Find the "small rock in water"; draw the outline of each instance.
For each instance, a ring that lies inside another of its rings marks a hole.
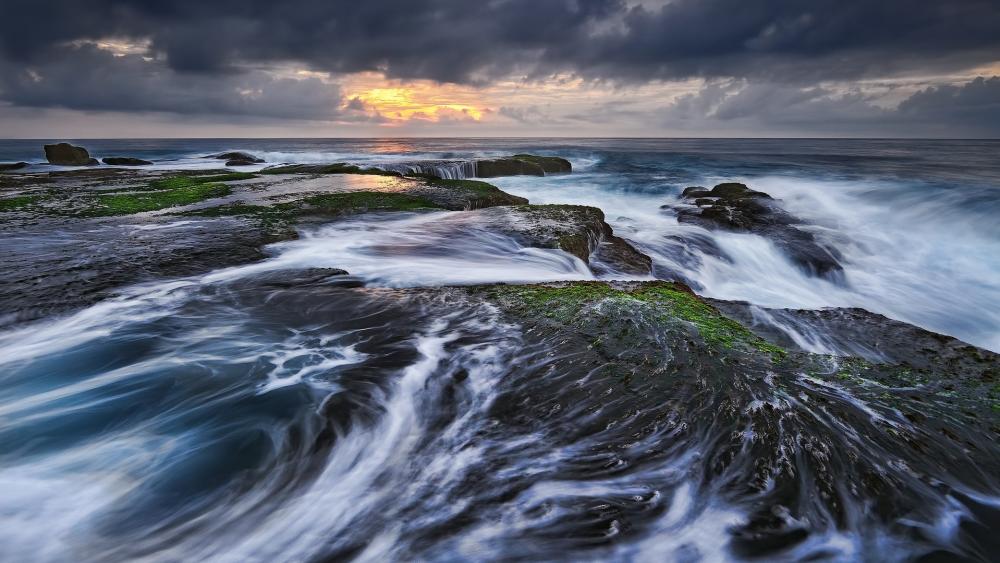
[[[18,162],[14,163],[0,163],[0,172],[9,171],[19,170],[27,167],[30,165],[26,162]]]
[[[130,157],[107,157],[102,159],[103,163],[108,165],[123,166],[139,166],[152,165],[153,162],[141,159]]]
[[[243,166],[262,163],[266,161],[247,153],[235,151],[237,152],[226,152],[208,156],[204,158],[209,158],[222,160],[226,160],[226,166]]]
[[[697,186],[689,187],[682,191],[682,197],[693,202],[696,207],[683,206],[677,210],[678,221],[700,225],[709,229],[718,228],[740,232],[754,233],[770,239],[796,263],[812,275],[837,278],[842,271],[839,252],[818,243],[814,235],[795,226],[804,222],[782,209],[769,194],[751,189],[742,183],[720,183],[710,190]],[[672,208],[668,205],[662,208]]]
[[[47,160],[50,164],[68,166],[89,166],[99,164],[97,160],[90,157],[89,153],[85,148],[72,145],[68,143],[57,143],[59,144],[44,145],[44,149]]]

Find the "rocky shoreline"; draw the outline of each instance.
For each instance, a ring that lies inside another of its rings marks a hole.
[[[443,179],[425,175],[405,176],[397,172],[333,164],[272,167],[256,173],[217,171],[174,172],[111,168],[47,173],[10,173],[0,176],[0,213],[3,235],[9,237],[96,223],[111,226],[137,222],[150,226],[141,235],[107,239],[98,244],[82,239],[70,266],[57,257],[54,261],[33,260],[17,253],[4,259],[0,298],[5,314],[1,324],[10,325],[76,309],[113,294],[122,285],[169,276],[194,276],[224,266],[264,259],[263,245],[297,237],[297,227],[370,212],[462,211],[475,214],[469,220],[496,232],[513,236],[527,246],[561,249],[589,264],[634,276],[651,276],[651,259],[612,231],[599,208],[573,205],[534,205],[482,181]],[[679,219],[717,228],[744,230],[771,236],[807,269],[828,276],[839,270],[836,250],[822,247],[768,195],[739,184],[722,184],[712,189],[688,188],[682,196],[695,204],[679,210]],[[857,329],[844,342],[877,341],[874,333],[906,325],[862,311],[867,330]],[[756,330],[746,306],[718,301],[718,309]],[[520,162],[556,167],[544,171],[566,172],[557,159],[517,155]],[[900,338],[895,339],[893,362],[926,356],[919,349],[905,355]],[[787,346],[788,338],[769,328],[760,333]],[[229,161],[254,157],[230,153],[212,156]],[[181,221],[194,228],[157,229]],[[93,273],[77,278],[67,274],[75,269]],[[994,385],[995,372],[984,375],[984,384]],[[828,318],[841,314],[827,309],[821,315]],[[517,167],[506,172],[522,173]]]
[[[617,439],[599,440],[567,469],[586,478],[610,477],[625,468],[662,459],[679,447],[708,452],[690,461],[693,474],[749,507],[747,517],[731,529],[733,552],[747,556],[798,544],[808,533],[803,522],[819,513],[832,522],[848,522],[854,507],[877,502],[869,519],[890,523],[920,510],[937,476],[953,476],[976,490],[989,490],[1000,469],[995,443],[1000,437],[1000,355],[860,309],[783,310],[702,298],[678,280],[654,280],[652,259],[612,229],[600,208],[569,204],[537,205],[482,181],[335,164],[273,166],[252,173],[227,170],[172,171],[91,166],[81,170],[43,173],[17,170],[0,175],[0,235],[8,249],[0,258],[0,329],[9,330],[66,317],[86,307],[167,279],[192,279],[228,268],[266,262],[269,243],[289,242],[319,226],[391,216],[438,216],[439,235],[456,238],[470,225],[485,233],[508,237],[526,248],[561,250],[605,280],[401,288],[369,286],[344,267],[278,269],[238,280],[218,292],[265,303],[274,300],[330,309],[340,303],[395,303],[414,299],[427,304],[422,311],[444,317],[471,304],[487,308],[502,326],[515,326],[537,355],[517,368],[521,383],[504,387],[486,412],[499,441],[530,435],[542,422],[549,430],[545,448],[566,447],[615,427]],[[755,233],[770,239],[813,275],[836,279],[841,259],[835,248],[824,246],[771,196],[731,182],[711,189],[691,188],[665,210],[701,227]],[[590,512],[602,530],[618,522],[641,521],[648,499],[636,495]],[[511,166],[477,163],[479,173],[569,173],[557,160],[518,154]],[[320,408],[334,429],[351,423],[349,405],[336,395]],[[468,395],[468,372],[458,370],[444,383],[446,399]],[[227,165],[248,159],[236,154],[218,154]],[[885,456],[871,459],[863,448],[878,448]],[[516,491],[524,475],[503,482]],[[886,455],[894,460],[892,469],[879,464]],[[380,250],[384,260],[392,260],[392,248]],[[654,444],[637,452],[635,444]]]

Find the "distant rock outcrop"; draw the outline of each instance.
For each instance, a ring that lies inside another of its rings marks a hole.
[[[104,164],[118,166],[139,166],[152,165],[153,162],[141,159],[130,157],[107,157],[101,159]]]
[[[68,143],[57,143],[59,144],[44,145],[45,156],[50,164],[66,166],[89,166],[99,164],[97,160],[90,157],[89,153],[85,148],[72,145]]]

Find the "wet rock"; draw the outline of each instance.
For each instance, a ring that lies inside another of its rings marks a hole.
[[[835,249],[820,244],[812,233],[800,228],[803,222],[781,208],[777,201],[766,193],[753,190],[741,183],[722,183],[709,190],[701,187],[688,187],[682,193],[682,198],[692,202],[694,206],[664,206],[668,208],[675,208],[680,222],[696,224],[709,229],[720,229],[757,234],[770,239],[798,265],[809,274],[839,280],[843,269],[840,263],[840,253]]]
[[[860,357],[870,361],[906,365],[919,369],[929,369],[938,364],[949,365],[953,371],[973,375],[978,378],[1000,381],[1000,355],[981,349],[949,336],[939,334],[859,308],[828,308],[815,310],[781,309],[767,309],[740,302],[706,300],[730,317],[738,321],[762,337],[786,348],[803,350],[802,343],[807,342],[838,355]]]
[[[209,158],[221,160],[226,160],[226,166],[243,166],[262,163],[266,161],[245,152],[233,151],[235,152],[228,152],[211,155],[204,158]]]
[[[571,163],[567,160],[559,157],[551,157],[519,154],[511,157],[476,161],[476,176],[485,178],[506,176],[525,175],[544,176],[548,174],[557,174],[570,173],[572,169]]]
[[[500,158],[502,159],[482,160],[476,162],[476,176],[484,178],[522,175],[545,176],[545,171],[541,166],[530,162],[511,158]]]
[[[949,362],[935,362],[922,371],[895,364],[874,364],[858,358],[839,358],[788,351],[755,336],[709,303],[676,284],[575,282],[524,286],[496,286],[468,290],[490,301],[524,332],[547,360],[509,376],[513,383],[491,403],[490,416],[505,429],[537,434],[539,425],[551,428],[538,452],[571,445],[592,454],[621,455],[626,463],[588,464],[583,474],[589,479],[623,475],[667,461],[674,464],[695,447],[699,455],[690,466],[706,488],[743,501],[746,516],[728,529],[735,555],[766,559],[787,557],[789,547],[819,538],[848,514],[864,518],[853,525],[866,528],[888,527],[944,497],[957,487],[929,488],[927,482],[959,483],[974,490],[990,490],[1000,465],[995,448],[999,403],[988,396],[990,381]],[[997,359],[973,350],[982,363],[996,369]]]
[[[563,174],[572,172],[572,165],[568,160],[560,157],[546,156],[541,156],[526,154],[516,154],[511,158],[535,164],[541,167],[546,174]]]
[[[152,165],[153,162],[132,157],[108,157],[102,158],[103,164],[118,166],[141,166]]]
[[[47,160],[50,164],[66,166],[89,166],[99,164],[97,160],[90,157],[89,153],[85,148],[72,145],[68,143],[60,143],[56,144],[44,145],[44,149]]]
[[[511,207],[498,207],[483,211],[481,215],[490,229],[519,238],[526,245],[544,248],[558,248],[576,256],[589,265],[631,275],[650,275],[653,263],[650,258],[636,249],[625,240],[614,235],[601,210],[593,207],[572,205],[520,205]]]
[[[25,162],[18,162],[14,163],[0,163],[0,172],[10,171],[14,171],[26,168],[29,164]]]
[[[698,186],[686,187],[682,192],[682,197],[688,197],[692,198],[705,197],[709,195],[710,191],[706,188]]]
[[[28,237],[29,243],[6,247],[0,257],[0,327],[68,313],[108,297],[120,288],[133,283],[206,273],[214,269],[257,261],[266,257],[260,248],[273,240],[256,225],[240,218],[219,218],[200,225],[170,217],[149,218],[136,225],[133,217],[111,218],[96,224],[71,218],[42,216],[26,225],[0,221],[0,238],[16,235]]]

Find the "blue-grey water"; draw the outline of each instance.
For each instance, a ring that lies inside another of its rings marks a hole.
[[[0,560],[210,560],[214,561],[596,559],[645,560],[903,560],[948,553],[974,560],[996,556],[962,534],[963,521],[996,525],[1000,495],[996,476],[917,475],[901,458],[871,460],[919,505],[889,525],[863,500],[845,507],[842,518],[801,506],[780,517],[809,532],[771,547],[746,549],[731,531],[746,521],[749,504],[696,472],[704,443],[688,442],[641,464],[610,470],[613,460],[592,458],[604,439],[601,433],[558,440],[545,425],[503,434],[489,412],[499,397],[529,388],[546,363],[544,346],[479,303],[438,301],[427,295],[388,290],[461,284],[595,278],[581,261],[559,251],[526,248],[468,222],[466,215],[441,213],[357,217],[305,230],[299,239],[272,246],[268,260],[193,277],[147,282],[73,314],[5,328],[0,342]],[[565,156],[575,168],[569,176],[493,178],[500,188],[535,202],[599,206],[616,232],[652,257],[657,276],[683,279],[704,296],[775,308],[859,307],[1000,352],[1000,142],[895,140],[411,139],[333,140],[180,139],[176,140],[79,140],[95,157],[133,155],[169,169],[217,168],[205,155],[230,150],[249,151],[271,164],[343,162],[389,167],[425,160],[455,161],[524,152]],[[737,180],[772,195],[843,256],[844,278],[833,281],[803,273],[771,241],[752,234],[713,232],[680,221],[661,205],[676,202],[683,187]],[[310,267],[344,267],[367,287],[353,292],[313,287],[276,290],[258,281],[272,271]],[[838,437],[850,427],[792,393],[765,390],[775,408],[815,416],[813,439],[834,428]],[[37,172],[47,170],[38,140],[0,140],[0,162],[28,161]],[[881,435],[880,421],[892,413],[839,392],[826,398],[866,414],[857,435]],[[591,517],[609,506],[634,516],[636,529],[622,530],[623,516],[599,531]],[[721,252],[679,251],[678,239],[707,236]],[[632,447],[659,448],[666,436],[642,437]],[[803,396],[818,385],[805,377],[796,383]],[[807,350],[837,353],[806,337]],[[582,375],[545,373],[572,383]]]

